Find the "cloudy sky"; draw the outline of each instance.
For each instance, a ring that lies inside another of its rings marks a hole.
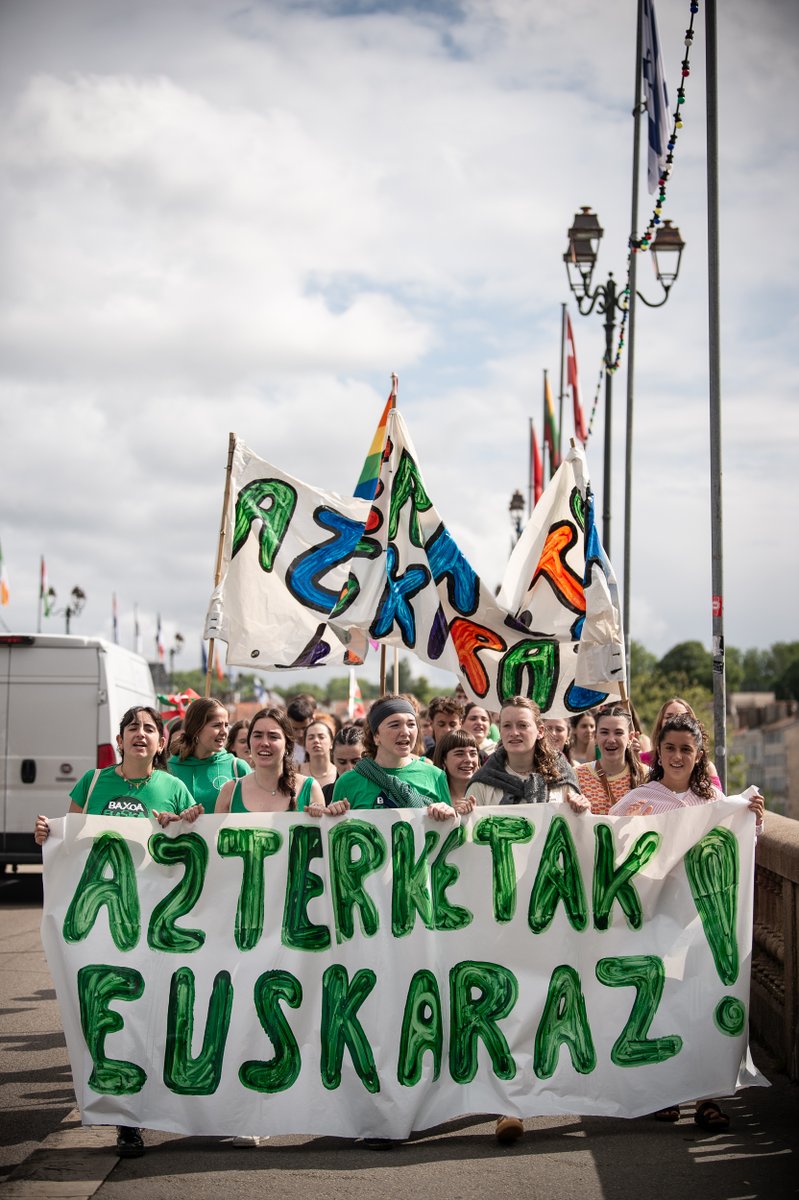
[[[178,629],[187,640],[178,664],[195,667],[213,574],[229,430],[265,458],[309,483],[350,494],[396,370],[400,399],[430,494],[473,566],[491,586],[500,580],[509,549],[509,495],[528,481],[528,418],[540,420],[542,371],[558,383],[561,304],[570,299],[562,257],[574,211],[590,203],[605,229],[596,279],[624,276],[630,207],[635,1],[382,0],[5,0],[0,11],[0,200],[3,210],[0,303],[0,460],[4,487],[0,535],[12,596],[1,617],[12,630],[35,629],[40,553],[62,604],[77,584],[89,598],[72,631],[111,636],[111,592],[118,595],[122,641],[132,646],[134,601],[138,603],[146,653],[152,653],[156,612],[161,612],[168,646]],[[724,431],[725,605],[727,643],[745,647],[796,639],[797,245],[794,232],[799,150],[784,98],[796,92],[798,15],[794,0],[727,0],[719,6],[722,388]],[[704,5],[700,4],[682,129],[666,209],[687,242],[681,275],[664,309],[638,309],[631,622],[633,636],[658,654],[685,638],[711,642]],[[622,576],[625,369],[615,375],[612,559]],[[688,0],[659,0],[658,12],[669,93],[675,93],[689,13]],[[571,304],[585,403],[589,408],[605,339],[600,316],[579,317]],[[587,453],[601,512],[603,419],[600,412]],[[659,291],[646,257],[638,283],[653,300]],[[643,184],[641,220],[651,201]]]

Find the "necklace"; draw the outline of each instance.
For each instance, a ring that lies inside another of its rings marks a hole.
[[[150,779],[152,776],[152,768],[146,776],[141,778],[130,778],[125,774],[124,765],[120,763],[119,768],[119,773],[128,785],[129,789],[138,789],[145,785]]]
[[[277,793],[278,787],[270,789],[266,786],[260,782],[256,773],[255,778],[255,782],[258,787],[262,790],[267,791],[273,798]]]

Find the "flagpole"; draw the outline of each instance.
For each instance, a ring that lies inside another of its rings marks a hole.
[[[714,720],[714,755],[722,791],[726,791],[727,759],[726,734],[726,692],[723,595],[722,451],[721,436],[720,332],[718,147],[717,29],[715,0],[707,0],[705,9],[706,47],[706,106],[708,262],[709,387],[712,604],[712,637]]]
[[[550,480],[552,476],[551,451],[551,446],[547,439],[547,408],[546,399],[547,369],[543,369],[543,391],[542,406],[543,427],[541,452],[542,454],[542,477],[545,485],[547,481],[547,472],[546,465],[548,462],[549,468],[549,476]]]
[[[558,456],[560,462],[562,460],[563,416],[564,390],[564,369],[565,347],[566,313],[566,303],[561,303],[561,334],[560,357],[560,378],[559,411],[558,450]]]
[[[533,417],[529,419],[529,461],[528,484],[528,522],[532,514],[533,506],[534,474],[534,448],[533,444],[534,428]]]
[[[394,648],[393,663],[393,689],[395,694],[399,694],[399,648],[395,646]]]
[[[43,586],[43,559],[40,555],[40,578],[39,595],[37,619],[37,633],[41,633],[42,629]]]
[[[221,580],[223,555],[227,521],[227,513],[231,487],[232,461],[236,443],[236,434],[230,431],[222,511],[218,543],[214,583],[215,589]],[[209,699],[211,691],[211,676],[213,669],[215,646],[215,639],[210,637],[208,647],[208,659],[206,668],[205,697]]]
[[[627,681],[629,685],[631,666],[630,637],[631,587],[632,470],[634,401],[634,381],[637,281],[637,252],[630,255],[629,277],[627,355],[624,528],[623,595],[622,619]],[[640,131],[643,83],[643,0],[638,0],[637,6],[636,65],[633,115],[634,121],[630,232],[630,241],[637,237],[639,194],[640,156]]]

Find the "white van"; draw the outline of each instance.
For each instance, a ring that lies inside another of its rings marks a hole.
[[[69,804],[69,791],[86,770],[117,763],[116,738],[123,713],[133,705],[155,706],[155,694],[149,666],[143,657],[99,638],[33,634],[0,634],[0,869],[2,873],[8,864],[41,862],[40,848],[33,841],[32,831],[38,812],[50,817],[64,816]]]

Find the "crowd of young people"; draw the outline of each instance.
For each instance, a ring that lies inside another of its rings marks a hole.
[[[312,819],[340,818],[353,809],[424,809],[430,820],[447,823],[481,806],[563,802],[577,813],[601,815],[657,814],[723,799],[716,769],[709,757],[706,733],[689,704],[678,696],[669,698],[658,713],[649,742],[631,706],[617,702],[565,719],[543,717],[536,703],[522,696],[507,698],[497,714],[453,696],[439,696],[423,711],[412,696],[387,695],[373,702],[364,721],[342,723],[329,713],[317,712],[311,696],[297,696],[284,707],[268,706],[229,727],[229,711],[216,699],[194,700],[176,731],[166,730],[161,714],[149,707],[133,707],[123,716],[117,740],[119,764],[84,774],[70,793],[69,813],[154,819],[163,827],[180,820],[192,825],[203,813],[245,813],[304,812]],[[715,1100],[708,1098],[697,1103],[694,1120],[703,1128],[715,1132],[728,1128],[729,1119]],[[145,1151],[140,1129],[119,1126],[116,1152],[133,1157]],[[497,1139],[507,1145],[522,1135],[524,1125],[517,1117],[499,1116],[496,1127]],[[50,833],[48,820],[40,814],[33,835],[41,846]],[[749,802],[759,829],[763,820],[763,797],[756,793]],[[656,1119],[675,1122],[681,1114],[678,1106],[654,1112]],[[257,1145],[261,1138],[241,1137],[237,1144]]]

